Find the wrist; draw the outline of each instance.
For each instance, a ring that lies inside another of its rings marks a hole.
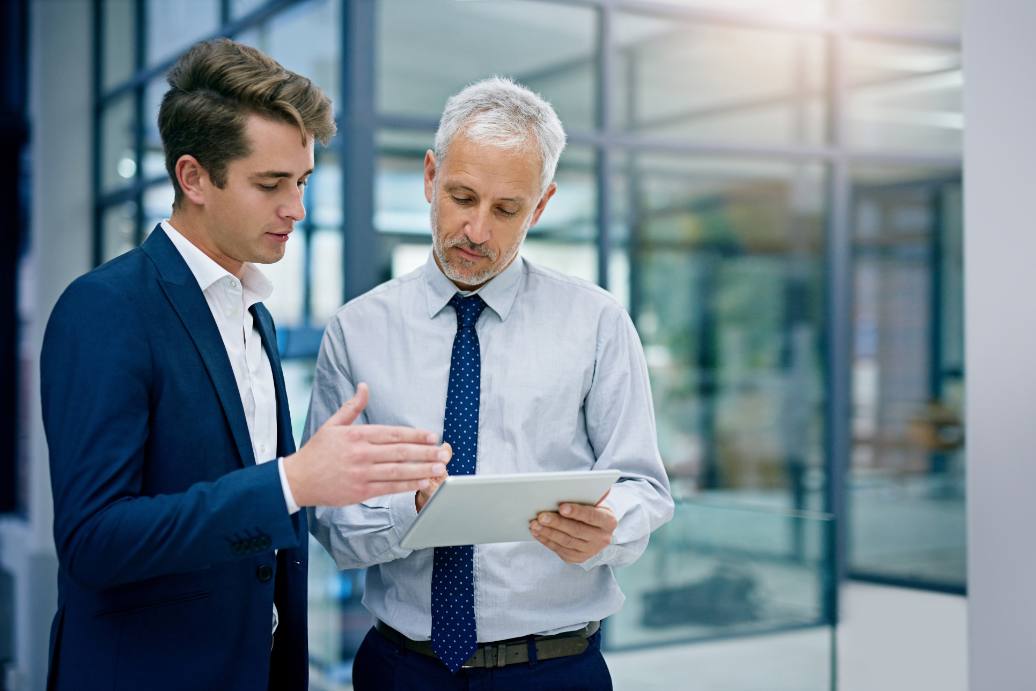
[[[308,492],[305,491],[303,476],[298,463],[301,452],[297,452],[283,458],[283,469],[289,490],[296,504],[300,507],[312,506]]]

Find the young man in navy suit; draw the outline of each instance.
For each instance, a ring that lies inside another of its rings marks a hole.
[[[197,44],[173,66],[158,120],[175,197],[173,212],[141,246],[77,279],[60,298],[49,320],[41,357],[43,414],[49,447],[59,570],[59,605],[52,627],[49,688],[78,690],[305,689],[308,683],[306,620],[307,525],[303,506],[352,504],[374,496],[426,488],[443,473],[451,451],[429,432],[407,428],[351,424],[367,404],[364,386],[299,451],[295,450],[273,322],[262,302],[273,288],[255,265],[279,261],[296,223],[305,216],[301,195],[314,166],[314,139],[326,144],[335,132],[330,101],[315,85],[256,50],[227,39]]]

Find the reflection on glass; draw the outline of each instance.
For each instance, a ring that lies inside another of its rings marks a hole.
[[[172,2],[165,0],[147,0],[146,6],[147,28],[147,64],[151,66],[163,60],[170,59],[197,41],[215,34],[219,26],[220,10],[218,0],[179,0]]]
[[[594,124],[593,99],[596,78],[593,63],[595,27],[595,14],[593,9],[521,0],[498,0],[494,2],[455,2],[448,0],[384,0],[377,4],[377,104],[378,112],[439,117],[446,99],[473,81],[496,74],[509,76],[531,88],[552,103],[565,126],[572,131],[590,129]]]
[[[844,4],[844,11],[847,18],[853,21],[869,25],[877,25],[919,31],[939,31],[954,35],[960,33],[962,13],[963,0],[913,0],[907,3],[900,0],[841,0]]]
[[[102,48],[103,58],[103,87],[109,89],[130,78],[134,69],[137,36],[134,30],[136,5],[132,0],[108,0],[102,4],[104,41]]]
[[[618,126],[635,133],[713,143],[720,140],[740,144],[820,144],[824,133],[824,48],[820,36],[687,23],[633,14],[618,14],[615,29],[619,50],[615,73],[618,81],[612,105]]]
[[[622,611],[610,620],[607,635],[608,648],[616,649],[654,643],[712,637],[791,626],[830,623],[825,599],[834,579],[832,556],[829,552],[831,521],[826,515],[766,510],[704,500],[678,501],[673,521],[652,534],[648,549],[635,564],[618,571],[627,602]]]
[[[132,184],[136,172],[137,162],[134,147],[134,123],[133,100],[131,94],[119,99],[104,110],[101,116],[102,157],[101,162],[101,188],[106,192]]]
[[[610,663],[621,669],[622,656],[615,651],[698,640],[725,638],[807,627],[812,634],[799,638],[794,646],[782,647],[779,637],[754,638],[752,662],[714,674],[707,668],[685,667],[685,674],[709,689],[707,678],[723,679],[722,688],[735,690],[776,689],[800,691],[828,691],[832,686],[833,639],[830,628],[834,622],[833,593],[836,583],[831,539],[832,521],[825,515],[762,510],[712,502],[678,501],[673,521],[652,534],[648,548],[637,562],[616,572],[626,598],[623,610],[606,620],[604,640]],[[641,688],[659,688],[644,682],[662,677],[654,670],[641,669]],[[671,676],[667,688],[678,688]],[[774,659],[781,660],[774,677]]]
[[[136,204],[131,202],[111,207],[105,210],[102,216],[102,261],[107,261],[116,257],[135,247]]]
[[[962,149],[963,115],[962,104],[962,74],[959,50],[916,45],[853,41],[848,44],[848,67],[849,90],[847,132],[849,145],[854,148],[959,154]]]
[[[819,347],[823,324],[822,301],[822,169],[819,165],[643,156],[626,161],[631,264],[631,304],[651,373],[660,448],[677,493],[733,489],[762,503],[797,508],[821,508],[823,379]]]
[[[965,581],[965,459],[963,417],[963,275],[960,177],[956,171],[864,169],[856,171],[853,195],[854,249],[854,386],[852,471],[849,482],[851,519],[850,565],[855,571],[895,578],[906,578],[960,588]]]

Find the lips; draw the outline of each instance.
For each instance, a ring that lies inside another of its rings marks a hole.
[[[476,253],[466,249],[459,247],[454,248],[466,258],[474,260],[485,258],[484,255]]]

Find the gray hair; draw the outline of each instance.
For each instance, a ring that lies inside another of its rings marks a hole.
[[[537,94],[508,78],[495,76],[472,84],[448,99],[440,120],[434,143],[434,155],[439,166],[444,161],[448,147],[458,133],[462,133],[473,141],[513,150],[525,147],[531,135],[535,137],[542,158],[541,193],[549,186],[554,177],[558,161],[566,143],[566,136],[561,123],[551,105]]]

